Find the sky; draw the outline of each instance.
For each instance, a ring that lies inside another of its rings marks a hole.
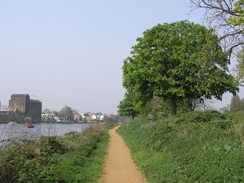
[[[39,99],[42,103],[42,108],[59,111],[66,105],[82,113],[89,112],[99,112],[107,114],[117,114],[117,107],[119,103],[124,97],[125,90],[122,85],[123,76],[122,72],[123,60],[130,56],[131,47],[136,44],[136,39],[141,36],[144,31],[158,24],[169,23],[177,21],[186,20],[197,23],[202,23],[203,13],[198,10],[189,15],[189,0],[70,0],[0,0],[0,100],[2,104],[7,106],[10,98],[12,94],[29,94],[32,99]],[[222,102],[215,102],[213,105],[217,108],[223,107],[230,103],[231,94],[225,94]]]

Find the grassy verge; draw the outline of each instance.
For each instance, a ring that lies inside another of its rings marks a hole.
[[[1,182],[11,183],[12,182],[34,183],[45,182],[49,183],[60,182],[65,183],[84,182],[95,183],[98,179],[102,168],[109,136],[107,132],[107,128],[103,125],[95,125],[81,132],[71,132],[62,137],[42,137],[37,141],[33,141],[25,140],[21,143],[17,144],[12,144],[11,146],[1,150],[0,159],[0,178]]]
[[[186,182],[212,182],[216,183],[231,182],[244,182],[244,133],[244,120],[243,116],[236,120],[214,111],[196,112],[198,111],[178,116],[170,119],[157,121],[145,120],[135,120],[123,125],[118,131],[124,138],[131,150],[134,158],[141,170],[143,171],[149,182],[157,183]]]

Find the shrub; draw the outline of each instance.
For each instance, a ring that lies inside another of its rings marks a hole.
[[[66,147],[65,149],[63,142],[62,144],[62,139],[56,136],[41,136],[39,141],[38,144],[40,147],[41,152],[43,153],[52,154],[56,153],[61,154],[65,152],[66,151]]]
[[[10,145],[1,150],[0,155],[0,180],[4,183],[12,183],[17,182],[22,183],[31,182],[35,183],[50,182],[96,182],[99,176],[102,166],[108,140],[108,134],[105,132],[106,128],[99,127],[89,131],[93,132],[95,133],[88,133],[88,129],[85,133],[73,132],[62,137],[54,136],[42,136],[38,141],[30,140],[24,140],[20,143]]]

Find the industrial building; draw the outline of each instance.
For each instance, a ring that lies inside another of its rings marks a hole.
[[[11,98],[9,101],[9,106],[8,110],[10,115],[12,114],[17,115],[23,117],[31,117],[34,122],[37,122],[41,121],[42,106],[42,102],[38,100],[34,100],[29,98],[31,97],[27,94],[13,94],[12,96],[11,94]]]

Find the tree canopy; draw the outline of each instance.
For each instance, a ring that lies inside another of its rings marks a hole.
[[[240,110],[244,111],[244,98],[240,99],[239,95],[235,95],[237,96],[233,96],[231,99],[230,107],[230,111],[233,112],[242,111]]]
[[[135,109],[134,99],[134,95],[131,93],[126,92],[125,95],[124,99],[122,100],[118,106],[118,114],[121,116],[131,116],[133,119],[138,113]]]
[[[66,106],[62,108],[60,112],[60,116],[64,118],[69,121],[72,121],[74,117],[74,113],[72,108],[68,106]]]
[[[170,103],[171,111],[171,115],[176,115],[176,102],[184,99],[188,100],[188,105],[192,105],[192,100],[199,99],[202,97],[209,99],[214,98],[221,100],[224,93],[228,91],[235,94],[238,89],[238,84],[232,76],[228,74],[228,68],[229,60],[223,52],[221,47],[218,43],[218,37],[214,35],[212,29],[208,29],[201,25],[191,23],[187,21],[178,21],[180,22],[159,24],[148,30],[143,33],[143,37],[139,37],[136,45],[132,47],[131,56],[124,60],[123,71],[123,85],[129,93],[134,93],[136,102],[146,103],[154,97],[158,97],[162,98]]]

